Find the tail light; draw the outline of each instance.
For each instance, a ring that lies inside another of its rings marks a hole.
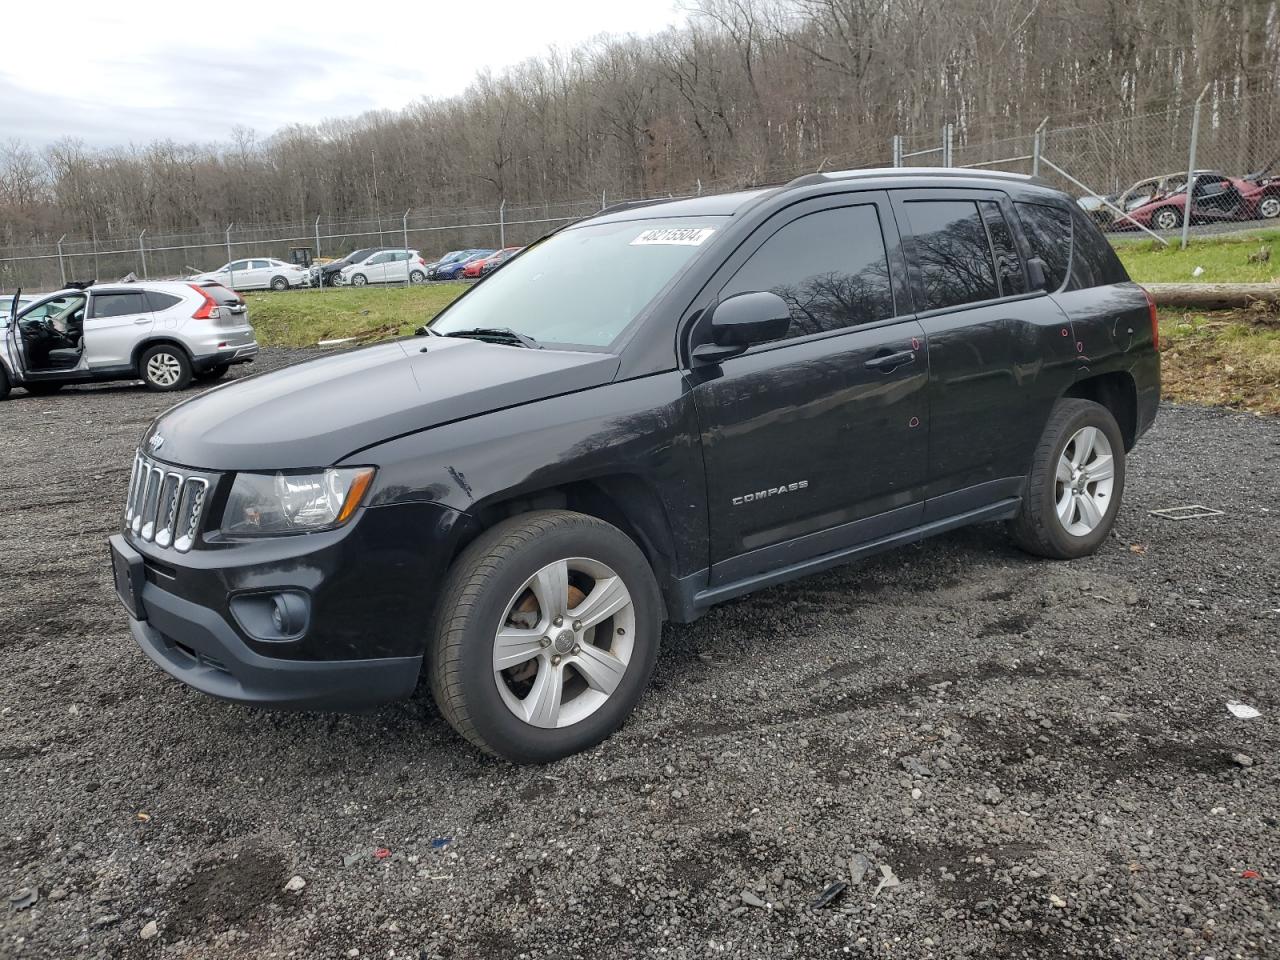
[[[1148,306],[1152,337],[1153,348],[1158,351],[1160,347],[1157,306],[1150,292],[1143,288],[1143,292],[1147,300]]]
[[[419,256],[416,261],[421,265],[425,267],[427,263],[423,257]]]
[[[201,320],[210,319],[218,319],[220,314],[219,308],[217,303],[208,293],[205,289],[194,284],[188,284],[191,288],[201,295],[203,302],[199,308],[193,313],[192,318]]]

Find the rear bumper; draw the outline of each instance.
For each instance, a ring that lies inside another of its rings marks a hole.
[[[260,347],[255,341],[245,345],[233,346],[218,350],[210,355],[194,358],[193,365],[196,371],[202,373],[220,366],[246,363],[251,362],[257,357]]]
[[[400,657],[365,660],[308,661],[267,658],[252,651],[218,613],[147,584],[141,593],[147,621],[128,616],[130,630],[142,650],[166,673],[203,693],[232,702],[283,709],[338,711],[354,711],[375,707],[410,695],[416,686],[422,662],[422,657]]]

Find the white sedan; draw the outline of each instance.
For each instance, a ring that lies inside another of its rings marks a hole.
[[[339,275],[341,284],[359,286],[374,283],[423,283],[427,278],[427,263],[417,250],[394,249],[376,252],[361,261],[343,268]]]
[[[214,271],[195,276],[193,282],[215,281],[229,288],[237,290],[270,289],[279,291],[309,285],[310,275],[308,269],[273,258],[253,258],[234,261]]]

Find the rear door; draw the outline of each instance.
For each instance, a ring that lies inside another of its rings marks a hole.
[[[397,282],[402,283],[408,279],[408,271],[409,253],[406,249],[392,252],[391,258],[384,270],[383,282]]]
[[[383,251],[370,258],[364,266],[356,272],[362,273],[370,283],[379,283],[385,281],[387,270],[387,266],[393,256],[391,251]]]
[[[882,191],[819,197],[796,204],[767,221],[728,260],[716,279],[719,299],[750,291],[774,291],[791,305],[792,322],[786,338],[756,346],[719,364],[690,367],[689,374],[702,432],[711,537],[712,586],[726,584],[849,547],[917,524],[921,512],[927,460],[926,397],[928,363],[922,331],[912,316],[892,212]]]
[[[105,289],[91,288],[84,328],[85,358],[90,369],[119,367],[132,363],[134,347],[153,330],[155,320],[144,291],[140,289]]]
[[[930,364],[928,501],[925,514],[927,521],[977,509],[1019,493],[1051,407],[1074,379],[1076,350],[1066,315],[1043,290],[1029,291],[1023,240],[1011,227],[1014,208],[1000,191],[957,189],[892,191],[900,228],[911,235],[904,240],[919,320],[927,338]]]

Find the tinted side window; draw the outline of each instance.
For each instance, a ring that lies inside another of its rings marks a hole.
[[[909,201],[907,205],[922,286],[922,311],[998,298],[999,292],[990,244],[975,202],[964,200],[939,200],[935,201]]]
[[[1096,227],[1078,209],[1071,214],[1074,224],[1074,253],[1071,264],[1071,287],[1075,289],[1127,282],[1128,276],[1110,244]]]
[[[1022,261],[1014,240],[1012,232],[997,202],[987,200],[979,204],[988,232],[994,253],[997,273],[1001,293],[1004,297],[1026,293],[1026,279]]]
[[[1016,206],[1032,256],[1040,258],[1044,262],[1048,290],[1052,292],[1060,289],[1067,277],[1070,264],[1072,244],[1072,224],[1070,215],[1064,210],[1041,204],[1019,202]]]
[[[792,322],[787,334],[788,339],[885,319],[895,315],[886,251],[876,208],[871,204],[832,209],[806,215],[780,228],[745,262],[721,291],[721,299],[743,292],[772,291],[785,299],[791,308]]]
[[[93,295],[91,315],[94,318],[102,318],[122,316],[143,312],[148,309],[142,295],[136,291],[126,293],[105,293]]]
[[[167,294],[154,291],[146,291],[145,295],[147,302],[147,308],[153,311],[160,311],[165,310],[182,302],[181,298]]]

